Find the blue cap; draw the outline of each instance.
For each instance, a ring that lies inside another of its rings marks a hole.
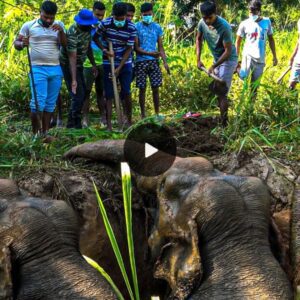
[[[74,18],[75,21],[80,25],[93,25],[98,23],[98,20],[95,16],[94,18],[93,12],[85,8],[84,8],[79,11],[79,12]]]

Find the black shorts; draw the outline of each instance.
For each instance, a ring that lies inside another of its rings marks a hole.
[[[160,69],[158,60],[144,60],[146,61],[142,61],[136,62],[135,66],[136,86],[139,88],[146,88],[147,82],[147,76],[149,76],[150,82],[152,88],[160,87],[162,84],[162,74],[161,69]]]

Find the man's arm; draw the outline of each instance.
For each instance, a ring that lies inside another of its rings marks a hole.
[[[71,76],[72,81],[71,85],[72,93],[75,94],[76,94],[77,86],[77,78],[76,80],[77,72],[76,68],[77,60],[77,51],[68,52],[70,51],[67,52],[69,61],[69,65]]]
[[[118,76],[122,68],[130,56],[133,50],[133,47],[131,46],[127,46],[126,50],[123,56],[119,66],[118,67],[115,71],[115,75]]]
[[[274,39],[273,34],[269,35],[268,36],[268,37],[270,48],[272,52],[273,56],[273,66],[276,66],[278,63],[276,52],[275,42]]]
[[[209,69],[209,73],[213,73],[214,69],[216,68],[224,62],[229,58],[232,52],[232,43],[230,42],[227,43],[223,42],[223,45],[225,50],[224,52],[217,62],[212,65]]]
[[[146,51],[140,47],[140,43],[138,38],[136,35],[134,46],[134,50],[139,54],[145,55],[152,56],[156,58],[159,58],[160,56],[160,52],[158,51],[150,52]]]
[[[202,33],[198,31],[197,30],[196,41],[196,48],[197,62],[197,66],[200,70],[201,67],[204,67],[204,65],[201,60],[201,56],[203,43],[203,33]]]
[[[65,29],[64,28],[63,23],[60,22],[58,23],[53,24],[53,26],[51,26],[51,29],[55,31],[58,31],[58,42],[61,46],[66,47],[67,45],[67,37],[65,33]]]
[[[158,39],[158,48],[160,55],[162,58],[164,64],[165,70],[166,70],[168,74],[170,74],[170,70],[167,62],[167,58],[165,52],[163,44],[163,40],[161,35]]]
[[[98,72],[95,61],[93,51],[91,46],[91,42],[90,42],[88,47],[87,56],[90,61],[91,65],[92,63],[92,68],[93,74],[96,78],[98,74]]]
[[[14,42],[14,46],[16,50],[20,50],[18,51],[25,49],[23,48],[29,45],[29,37],[26,37],[20,34],[19,34],[15,41]]]
[[[298,51],[299,47],[299,39],[298,41],[295,48],[293,53],[290,59],[290,61],[289,65],[292,66],[294,61],[294,59]],[[299,38],[300,40],[300,35]]]
[[[238,35],[237,34],[236,42],[235,44],[237,52],[237,56],[239,57],[240,53],[241,44],[243,37],[242,37]]]

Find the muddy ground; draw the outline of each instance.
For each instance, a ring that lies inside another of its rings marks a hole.
[[[81,223],[80,244],[82,253],[96,260],[112,277],[121,290],[126,294],[126,289],[122,280],[99,213],[91,179],[95,180],[101,196],[104,202],[122,252],[128,263],[127,254],[124,216],[123,211],[120,171],[118,165],[107,165],[84,161],[79,159],[75,161],[71,170],[42,169],[38,171],[29,170],[17,178],[18,183],[25,193],[29,195],[44,198],[61,199],[70,203],[77,212]],[[223,154],[224,146],[221,140],[211,133],[218,123],[218,118],[200,118],[196,120],[186,120],[172,129],[178,143],[178,155],[183,157],[203,155],[211,160],[217,169],[231,174],[260,177],[268,184],[272,198],[272,212],[279,212],[279,223],[283,222],[282,228],[289,222],[291,205],[296,184],[300,184],[299,172],[300,168],[300,163],[275,160],[267,158],[264,154],[257,153]],[[143,299],[149,299],[151,294],[163,296],[167,291],[166,283],[153,279],[152,274],[153,266],[147,244],[147,240],[154,222],[157,205],[155,195],[143,195],[137,191],[133,177],[133,205],[135,249],[137,258],[138,276]],[[289,239],[289,225],[284,235]],[[282,221],[281,212],[287,220]]]

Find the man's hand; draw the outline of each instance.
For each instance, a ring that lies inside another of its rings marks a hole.
[[[98,70],[96,65],[92,66],[92,72],[94,77],[96,78],[98,75]]]
[[[25,47],[29,46],[29,37],[27,37],[23,36],[22,39],[23,47]]]
[[[158,59],[161,55],[159,51],[152,51],[154,52],[149,52],[148,54],[149,56],[153,56],[154,58]]]
[[[211,66],[208,70],[209,75],[210,74],[214,74],[214,68],[215,70],[214,66]]]
[[[104,48],[103,52],[106,56],[110,57],[114,57],[114,52],[110,52],[109,50],[105,49]]]
[[[77,90],[77,81],[75,80],[73,80],[71,85],[71,89],[73,94],[76,94]]]
[[[166,71],[170,76],[170,73],[171,75],[170,70],[169,66],[167,62],[164,62],[164,67]]]
[[[115,77],[118,77],[121,71],[121,68],[119,67],[118,66],[115,70]]]
[[[197,65],[198,69],[202,70],[201,69],[202,67],[206,68],[205,67],[201,60],[199,61],[198,61]]]
[[[58,24],[53,24],[50,28],[54,31],[62,32],[63,30],[63,28]]]
[[[273,57],[273,66],[277,66],[278,62],[277,57]]]

